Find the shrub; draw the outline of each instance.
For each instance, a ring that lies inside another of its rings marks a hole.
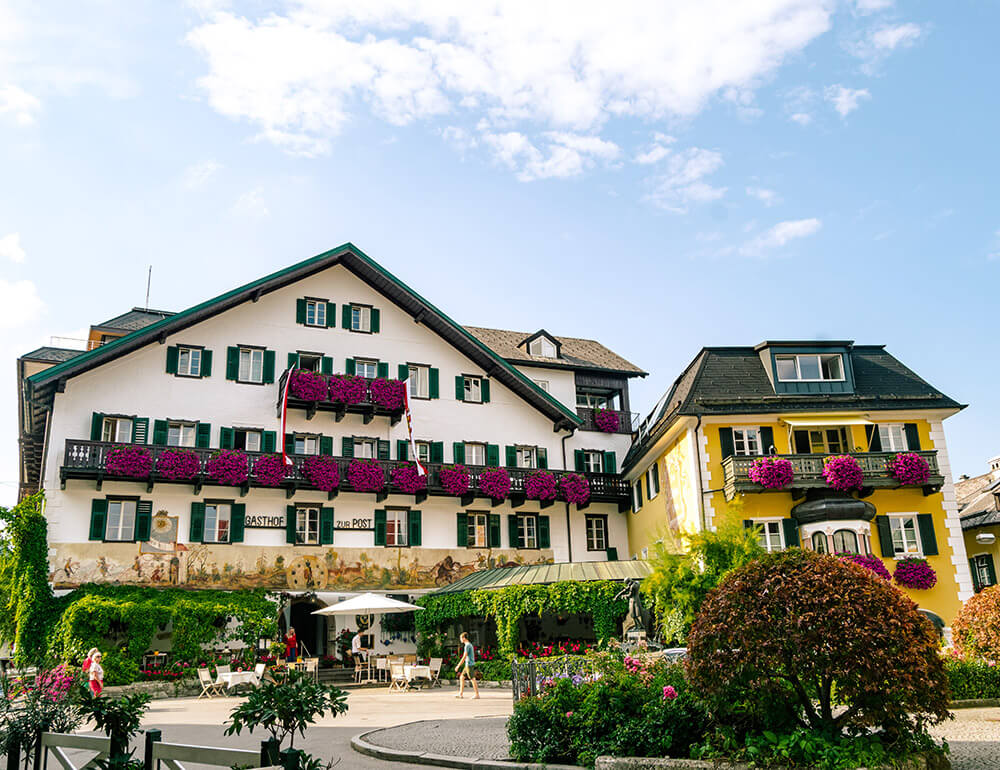
[[[15,747],[19,748],[22,758],[22,766],[33,766],[31,760],[37,747],[35,740],[38,732],[52,732],[67,733],[74,732],[82,721],[82,715],[73,700],[80,683],[77,671],[63,666],[59,666],[47,672],[40,671],[34,684],[23,684],[16,680],[8,681],[5,697],[0,697],[0,755],[9,754]]]
[[[136,735],[151,698],[148,693],[134,693],[120,696],[116,698],[104,697],[96,697],[86,687],[81,705],[82,710],[94,723],[96,728],[104,732],[111,740],[110,757],[112,761],[120,757],[128,757],[131,753],[128,749],[130,739]]]
[[[933,627],[909,598],[864,568],[809,551],[792,549],[763,556],[727,575],[705,602],[688,638],[688,670],[692,685],[710,702],[718,720],[755,732],[775,727],[763,723],[760,705],[787,710],[797,725],[832,735],[875,728],[891,736],[921,735],[927,726],[947,719],[948,686]]]
[[[484,661],[477,660],[476,665],[477,672],[481,674],[484,680],[500,682],[510,681],[512,677],[511,663],[508,660],[499,659]]]
[[[957,650],[966,658],[980,658],[1000,663],[1000,586],[993,586],[985,589],[968,600],[960,610],[952,626],[953,639]]]
[[[928,589],[933,587],[938,580],[935,572],[926,559],[915,557],[907,557],[898,562],[893,573],[893,578],[897,584],[905,588],[918,589]]]
[[[946,659],[945,668],[949,680],[953,700],[973,699],[1000,698],[1000,666],[983,660],[964,659],[957,657]]]
[[[104,684],[112,686],[129,684],[139,679],[139,663],[117,650],[110,651],[103,656],[102,665],[104,672]]]

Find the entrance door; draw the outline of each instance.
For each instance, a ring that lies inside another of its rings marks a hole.
[[[300,642],[300,654],[306,657],[306,651],[309,657],[321,657],[326,654],[326,617],[310,614],[322,606],[315,602],[300,601],[292,604],[290,613],[292,625]],[[306,649],[302,652],[301,647],[304,643]]]

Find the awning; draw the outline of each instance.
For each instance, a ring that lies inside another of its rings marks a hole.
[[[319,615],[355,615],[390,614],[420,610],[424,608],[418,606],[392,599],[386,596],[370,593],[366,593],[315,611],[310,614]]]
[[[870,425],[874,424],[872,421],[861,417],[840,417],[823,416],[819,417],[786,417],[780,418],[782,422],[794,427],[819,427],[853,425]]]
[[[515,585],[549,584],[566,581],[584,581],[642,579],[652,573],[648,562],[637,560],[621,561],[599,561],[530,565],[487,569],[474,572],[449,585],[433,592],[437,594],[483,589],[497,589]]]

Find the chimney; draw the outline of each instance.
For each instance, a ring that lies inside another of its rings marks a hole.
[[[989,459],[990,475],[992,480],[995,481],[1000,480],[1000,455],[999,455]]]

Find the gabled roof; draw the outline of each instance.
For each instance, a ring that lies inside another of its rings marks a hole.
[[[21,360],[56,363],[62,363],[83,353],[83,350],[57,347],[43,346],[21,356]]]
[[[652,573],[648,562],[637,560],[622,561],[598,561],[515,566],[487,569],[474,572],[449,585],[432,592],[434,594],[452,593],[472,590],[497,589],[515,585],[535,585],[569,581],[625,580],[630,578],[643,579]]]
[[[354,246],[348,243],[239,287],[178,313],[170,315],[28,378],[29,397],[33,403],[33,413],[39,417],[50,404],[59,383],[160,340],[245,302],[250,301],[338,264],[343,266],[429,329],[439,335],[482,368],[488,376],[495,378],[553,421],[556,429],[576,427],[582,422],[578,416],[536,385],[489,347]]]
[[[997,500],[997,495],[1000,491],[1000,480],[995,479],[992,471],[972,478],[960,479],[955,485],[956,496],[963,530],[967,530],[996,525],[1000,525],[1000,507]]]
[[[95,324],[92,328],[99,331],[116,331],[129,332],[141,329],[170,316],[175,315],[174,311],[165,311],[134,307],[129,311],[99,324]]]
[[[469,326],[465,329],[507,360],[513,363],[551,368],[606,371],[623,374],[627,376],[646,376],[647,373],[595,340],[558,336],[541,331],[560,344],[560,358],[556,359],[532,355],[522,346],[525,341],[536,338],[540,332],[533,333]]]

